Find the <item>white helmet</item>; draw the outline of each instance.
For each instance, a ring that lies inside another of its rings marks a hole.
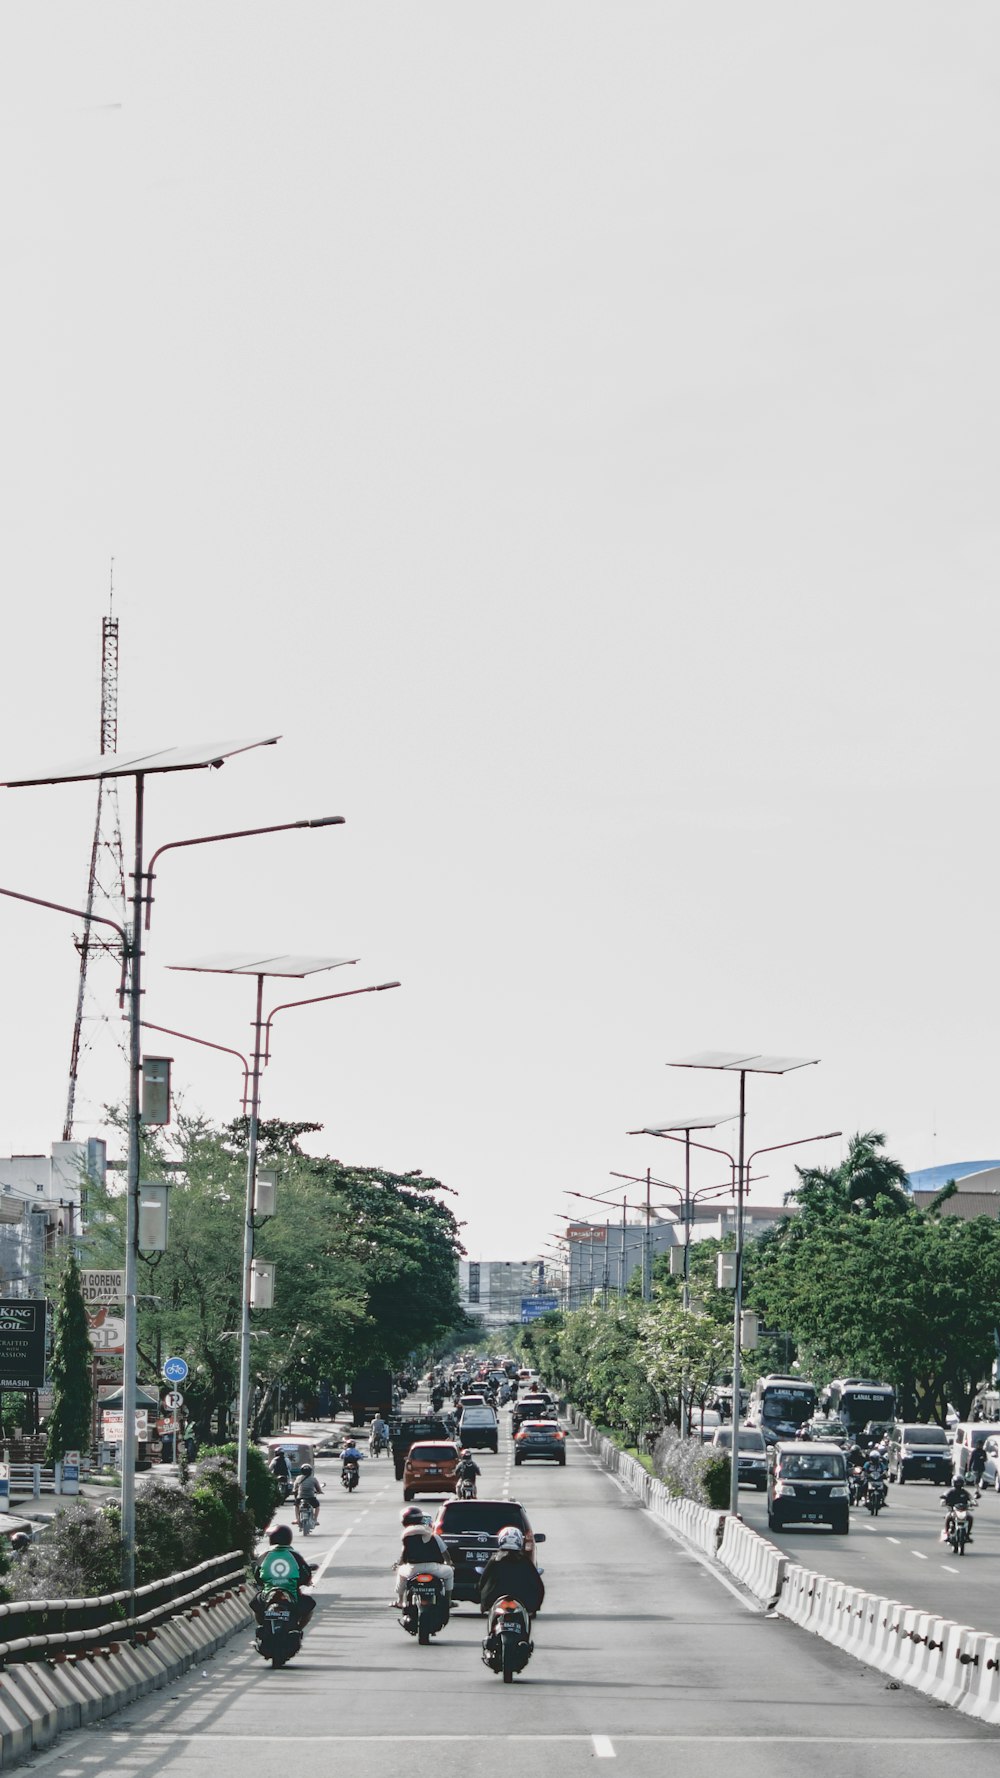
[[[522,1532],[516,1527],[509,1526],[501,1529],[498,1534],[497,1547],[502,1550],[524,1550],[524,1538]]]

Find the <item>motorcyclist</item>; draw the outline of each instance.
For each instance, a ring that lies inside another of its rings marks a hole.
[[[342,1480],[349,1470],[353,1470],[356,1481],[358,1476],[358,1466],[364,1458],[364,1453],[357,1448],[353,1437],[349,1437],[345,1442],[340,1453],[341,1459],[341,1476]]]
[[[251,1600],[251,1608],[258,1624],[263,1621],[266,1594],[270,1589],[280,1588],[289,1594],[297,1609],[299,1629],[304,1629],[315,1609],[316,1600],[302,1596],[300,1589],[312,1585],[313,1567],[306,1559],[292,1548],[292,1532],[288,1525],[283,1524],[274,1528],[267,1537],[271,1547],[254,1569],[254,1575],[261,1591]]]
[[[499,1531],[496,1551],[490,1558],[483,1572],[480,1593],[480,1609],[487,1616],[498,1598],[507,1597],[515,1599],[532,1615],[541,1607],[545,1594],[544,1583],[530,1555],[525,1551],[523,1534],[518,1528],[508,1526]]]
[[[475,1462],[469,1449],[464,1447],[460,1453],[459,1460],[456,1466],[456,1482],[470,1481],[475,1486],[476,1478],[480,1476],[481,1470]]]
[[[408,1506],[400,1514],[403,1535],[401,1553],[395,1564],[396,1574],[396,1586],[392,1604],[397,1608],[404,1603],[407,1580],[416,1571],[429,1573],[440,1577],[444,1583],[449,1610],[454,1582],[454,1571],[446,1544],[429,1526],[425,1515],[418,1506]]]
[[[965,1507],[968,1512],[968,1520],[967,1543],[972,1541],[973,1516],[971,1510],[972,1498],[965,1484],[964,1478],[960,1474],[956,1474],[949,1489],[940,1499],[948,1509],[945,1522],[944,1541],[949,1540],[953,1526],[953,1512],[958,1507]]]
[[[883,1496],[887,1496],[887,1465],[885,1455],[879,1446],[874,1446],[868,1452],[863,1465],[864,1472],[868,1486],[882,1487]],[[882,1505],[888,1505],[887,1498],[883,1498]]]
[[[269,1465],[269,1472],[280,1487],[286,1497],[291,1484],[291,1475],[287,1455],[284,1449],[279,1447]]]
[[[297,1476],[292,1492],[296,1523],[301,1528],[301,1506],[307,1499],[313,1507],[317,1525],[319,1521],[320,1506],[319,1495],[323,1490],[310,1465],[304,1465]]]
[[[846,1459],[849,1472],[856,1468],[863,1468],[868,1454],[856,1439],[846,1451]]]

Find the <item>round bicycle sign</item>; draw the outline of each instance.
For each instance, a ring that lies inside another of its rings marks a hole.
[[[181,1383],[187,1378],[189,1368],[185,1359],[176,1356],[167,1358],[162,1367],[162,1374],[166,1380],[172,1383]]]

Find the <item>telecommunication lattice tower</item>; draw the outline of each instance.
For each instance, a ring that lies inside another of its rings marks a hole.
[[[113,943],[101,938],[91,919],[95,912],[105,913],[126,929],[128,916],[117,779],[98,780],[97,802],[85,907],[87,916],[82,933],[74,938],[80,961],[63,1139],[72,1140],[81,1060],[92,1049],[97,1031],[110,1025],[108,1010],[120,976],[120,958]],[[111,609],[102,621],[100,753],[117,752],[118,659],[119,653],[118,620]]]

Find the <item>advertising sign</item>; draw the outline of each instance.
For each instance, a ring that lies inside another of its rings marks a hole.
[[[45,1377],[46,1303],[44,1299],[0,1299],[0,1390],[36,1389],[43,1386]]]
[[[81,1269],[80,1274],[81,1287],[85,1306],[89,1308],[125,1304],[125,1269],[102,1270],[92,1269]]]
[[[104,1442],[112,1444],[123,1442],[124,1428],[124,1413],[116,1410],[103,1410],[101,1418],[102,1424],[102,1438]],[[135,1410],[135,1429],[137,1441],[143,1442],[148,1439],[148,1409]]]
[[[559,1301],[557,1296],[538,1296],[530,1298],[521,1298],[521,1323],[525,1324],[547,1313],[559,1311]]]
[[[571,1243],[597,1243],[602,1245],[606,1243],[608,1230],[606,1224],[592,1224],[584,1222],[567,1224],[566,1237]]]
[[[125,1322],[123,1317],[109,1315],[106,1308],[102,1308],[95,1313],[88,1315],[90,1344],[95,1354],[105,1355],[125,1352]]]

